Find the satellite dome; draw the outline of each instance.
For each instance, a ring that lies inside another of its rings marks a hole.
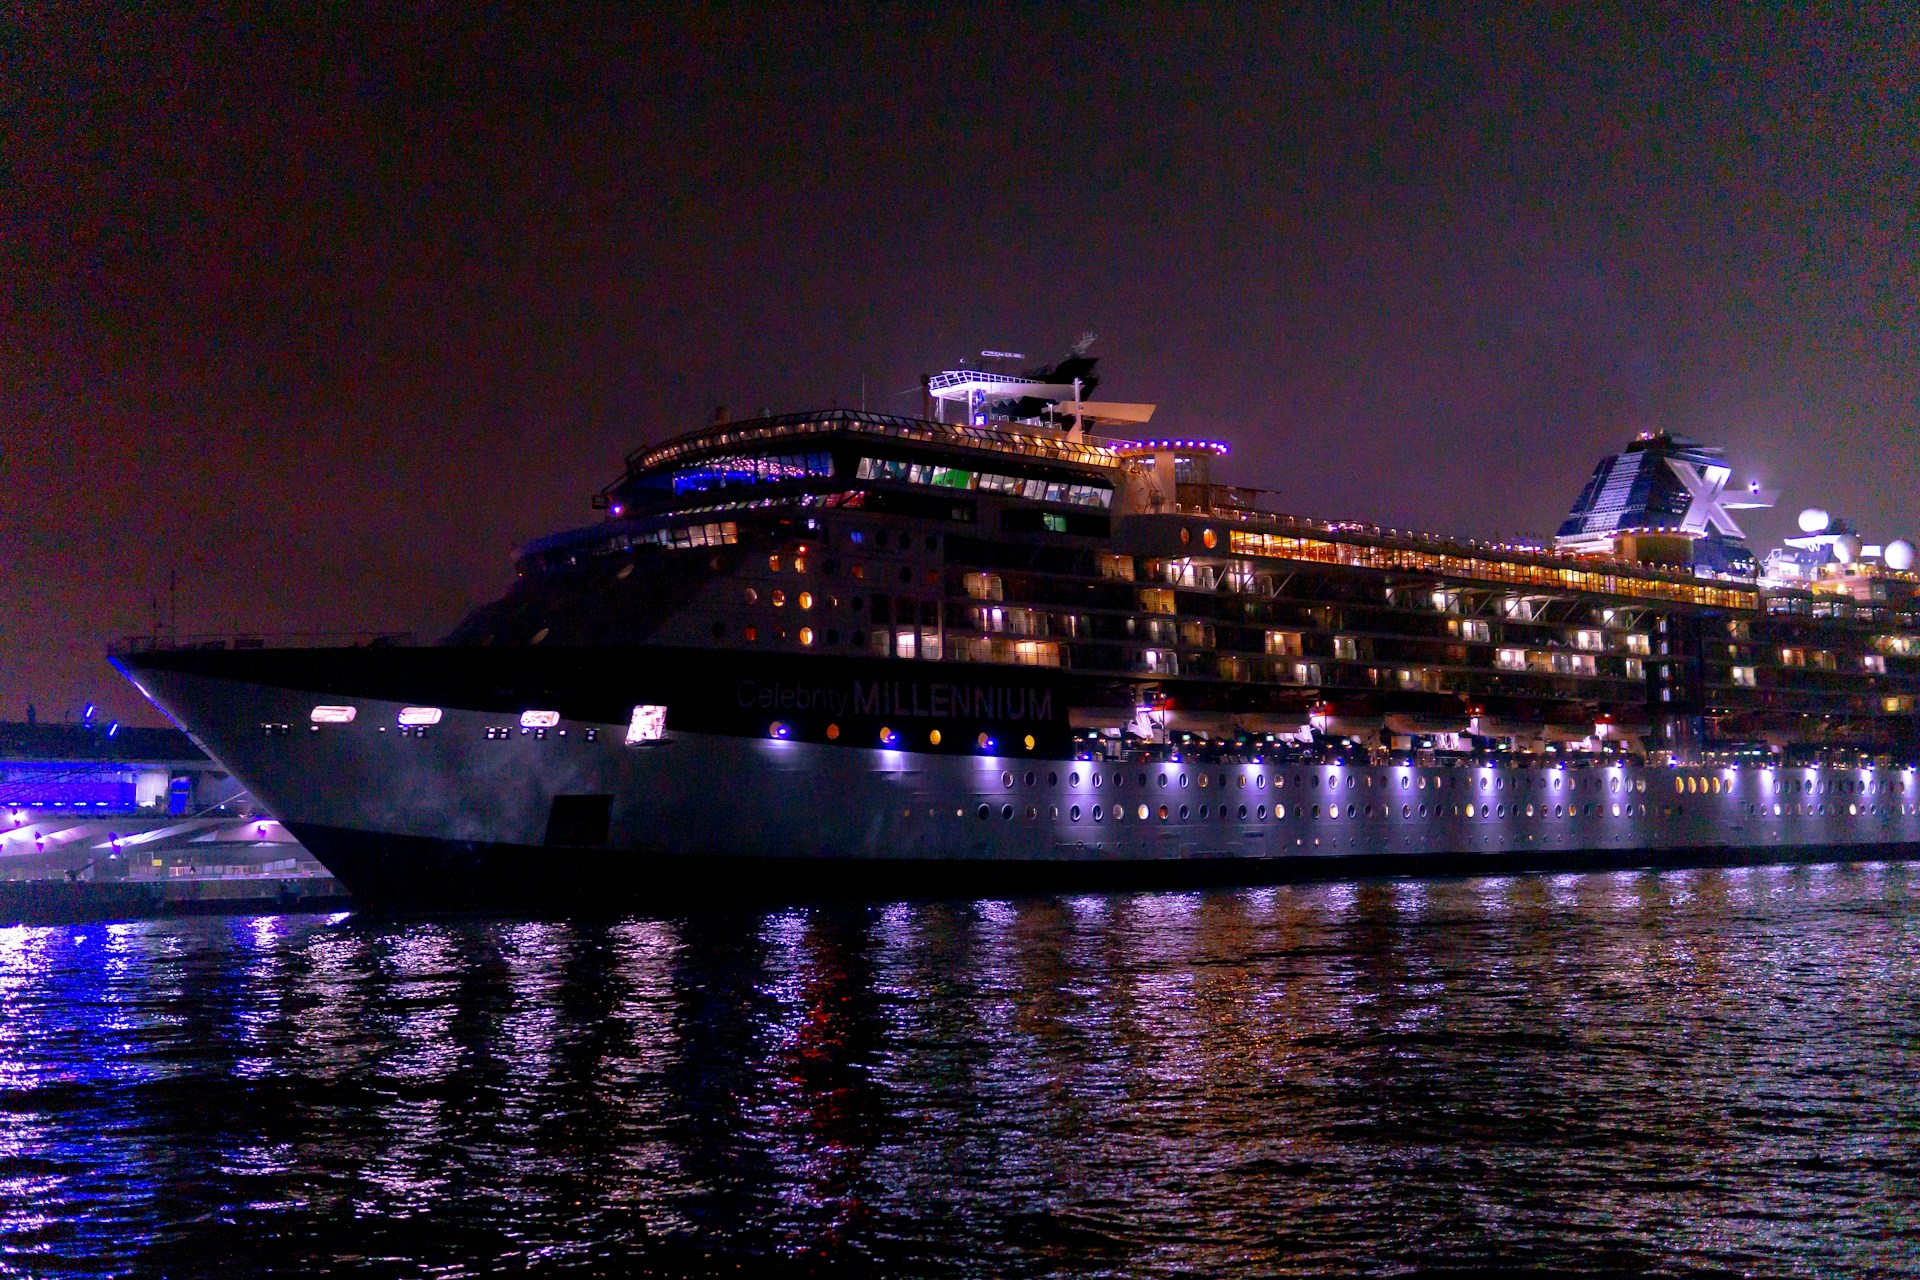
[[[1827,529],[1830,523],[1830,515],[1825,509],[1810,507],[1801,511],[1798,517],[1798,524],[1801,531],[1810,534],[1817,534]]]
[[[1890,569],[1902,572],[1910,570],[1915,563],[1915,548],[1913,543],[1905,539],[1898,539],[1887,544],[1883,553],[1883,563]]]
[[[1835,538],[1832,544],[1832,550],[1837,560],[1844,564],[1851,564],[1857,561],[1861,548],[1858,538],[1849,534],[1844,534]]]

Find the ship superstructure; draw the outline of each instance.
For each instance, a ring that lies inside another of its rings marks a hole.
[[[1716,451],[1650,436],[1599,467],[1551,548],[1502,545],[1284,515],[1272,493],[1214,483],[1224,442],[1152,436],[1153,405],[1091,401],[1093,361],[1079,355],[1025,376],[962,369],[927,379],[928,411],[916,419],[846,410],[725,421],[637,451],[598,499],[604,519],[526,548],[509,591],[431,649],[149,652],[120,659],[135,681],[244,779],[338,875],[374,899],[405,903],[513,900],[555,889],[543,865],[595,879],[648,866],[655,887],[733,874],[954,882],[1001,873],[1035,882],[1177,872],[1248,877],[1325,870],[1327,856],[1437,867],[1464,858],[1543,866],[1580,859],[1907,845],[1920,833],[1913,790],[1920,642],[1914,576],[1880,565],[1872,599],[1767,584],[1728,511],[1771,501],[1752,486],[1735,491]]]

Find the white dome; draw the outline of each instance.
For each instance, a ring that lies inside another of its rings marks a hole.
[[[1843,564],[1851,564],[1857,561],[1861,550],[1859,541],[1854,535],[1842,534],[1835,538],[1832,544],[1833,555]]]
[[[1819,508],[1802,509],[1798,517],[1798,524],[1801,531],[1810,534],[1823,532],[1830,524],[1830,515],[1826,510]]]
[[[1898,539],[1887,544],[1883,553],[1883,563],[1890,569],[1903,572],[1910,570],[1915,563],[1915,548],[1913,543],[1905,539]]]

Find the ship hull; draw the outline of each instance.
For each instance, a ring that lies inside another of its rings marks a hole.
[[[309,663],[294,655],[162,655],[121,664],[136,683],[246,785],[364,905],[382,909],[619,910],[814,896],[982,895],[1071,889],[1254,883],[1359,875],[1443,874],[1904,856],[1920,853],[1920,815],[1912,772],[1868,769],[1541,768],[1077,760],[1054,753],[1071,690],[1038,677],[977,698],[979,706],[1034,713],[999,737],[1020,750],[953,750],[912,750],[874,745],[878,731],[849,710],[842,741],[777,739],[763,691],[800,688],[834,714],[833,682],[795,686],[785,672],[752,672],[731,654],[716,711],[687,715],[659,741],[628,745],[627,724],[605,711],[636,695],[589,699],[556,671],[593,685],[606,671],[584,657],[544,672],[540,689],[516,687],[508,654],[486,676],[466,658],[422,650]],[[927,739],[925,711],[961,695],[893,683],[882,706],[872,685],[849,685],[900,744]],[[399,732],[410,679],[435,699],[442,719],[422,735]],[[513,709],[538,696],[568,712],[546,732],[521,727]],[[670,670],[650,676],[683,699],[711,671]],[[350,724],[313,724],[314,707],[352,705]],[[802,707],[791,722],[817,739],[821,717]]]

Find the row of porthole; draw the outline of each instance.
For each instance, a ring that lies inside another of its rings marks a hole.
[[[1157,776],[1158,785],[1163,789],[1174,783],[1183,790],[1190,785],[1190,777],[1198,779],[1198,786],[1204,789],[1210,785],[1210,778],[1221,790],[1229,787],[1228,774],[1211,775],[1204,773],[1170,775],[1162,771]],[[1305,785],[1317,790],[1322,785],[1318,775],[1306,775],[1294,774],[1293,785],[1297,788]],[[1416,781],[1420,790],[1429,787],[1429,778],[1422,774],[1417,780],[1406,776],[1401,777],[1401,790],[1410,790]],[[1645,779],[1625,780],[1624,791],[1645,791]],[[1456,779],[1435,776],[1430,783],[1437,790],[1458,783]],[[1103,787],[1105,775],[1093,770],[1088,776],[1089,784],[1095,788]],[[1125,785],[1126,772],[1116,770],[1111,776],[1111,785],[1117,788]],[[1267,774],[1253,774],[1253,786],[1263,790],[1268,784]],[[1081,774],[1077,771],[1069,774],[1068,785],[1077,788],[1083,784]],[[1339,788],[1339,775],[1329,775],[1325,784],[1329,791]],[[1276,790],[1287,785],[1286,776],[1277,774],[1271,778]],[[1138,786],[1147,787],[1150,775],[1143,772],[1136,774]],[[1003,785],[1010,788],[1014,785],[1014,775],[1009,772],[1002,775]],[[1240,789],[1247,788],[1249,774],[1237,774]],[[1616,794],[1622,790],[1622,779],[1614,777],[1612,789]],[[1346,788],[1354,789],[1355,775],[1346,775]],[[1035,785],[1035,775],[1030,772],[1026,776],[1026,786]],[[1480,781],[1482,791],[1489,791],[1489,780],[1483,777]],[[1503,789],[1504,779],[1496,779],[1492,789]],[[1049,774],[1049,785],[1057,785],[1057,774]],[[1561,778],[1553,779],[1555,791],[1560,788]],[[1381,789],[1388,789],[1387,779],[1382,778]]]
[[[1476,814],[1473,806],[1454,806],[1454,816],[1472,818],[1548,818],[1546,806],[1525,805],[1514,804],[1510,815],[1506,804],[1491,806],[1482,804]],[[1132,810],[1137,821],[1149,821],[1157,814],[1159,821],[1189,820],[1193,813],[1189,805],[1172,806],[1139,804]],[[1590,802],[1583,806],[1555,805],[1551,817],[1559,818],[1607,816],[1607,805]],[[1340,805],[1327,805],[1324,816],[1321,805],[1295,806],[1294,818],[1337,820],[1342,816]],[[1092,805],[1089,815],[1092,821],[1126,821],[1129,810],[1125,804],[1106,806]],[[1217,819],[1249,819],[1249,806],[1218,805]],[[1611,817],[1646,816],[1646,805],[1611,805]],[[1443,806],[1419,805],[1419,818],[1446,818]],[[1345,818],[1374,817],[1374,805],[1367,805],[1363,816],[1354,805],[1347,805]],[[1269,807],[1261,803],[1252,809],[1254,820],[1265,821],[1269,816]],[[1067,812],[1070,820],[1078,823],[1083,817],[1082,805],[1072,805]],[[1274,804],[1271,815],[1278,821],[1288,817],[1285,804]],[[983,820],[991,818],[994,806],[981,803],[976,815]],[[1213,807],[1204,803],[1198,807],[1198,817],[1203,821],[1213,816]],[[1001,817],[1011,820],[1017,811],[1013,804],[1000,805]],[[1414,806],[1402,804],[1400,818],[1414,818]],[[1381,805],[1379,818],[1393,817],[1391,806]],[[1025,815],[1030,819],[1037,817],[1037,806],[1025,807]],[[1054,818],[1059,816],[1058,806],[1051,807]]]
[[[1822,804],[1774,803],[1772,807],[1773,817],[1841,816],[1837,802],[1833,807],[1833,813],[1829,816],[1827,804]],[[1863,807],[1855,803],[1849,803],[1845,816],[1911,816],[1920,811],[1920,806],[1908,805],[1891,806],[1871,805]],[[1766,806],[1750,804],[1746,807],[1749,816],[1764,816]]]
[[[876,737],[881,747],[896,748],[900,745],[900,733],[887,726],[881,726]],[[976,735],[974,742],[976,748],[983,751],[993,751],[999,748],[999,739],[983,731]],[[786,723],[776,721],[769,725],[769,736],[776,739],[791,738],[791,728]],[[1033,734],[1026,734],[1015,740],[1015,744],[1030,752],[1037,748],[1037,740]],[[943,745],[946,737],[941,730],[933,729],[927,735],[928,745],[936,747]],[[843,733],[838,723],[830,723],[825,730],[825,737],[830,741],[838,741]],[[1012,774],[1004,774],[1008,786],[1012,785]],[[1032,785],[1033,775],[1028,773],[1029,785]],[[1058,775],[1050,775],[1057,781]]]

